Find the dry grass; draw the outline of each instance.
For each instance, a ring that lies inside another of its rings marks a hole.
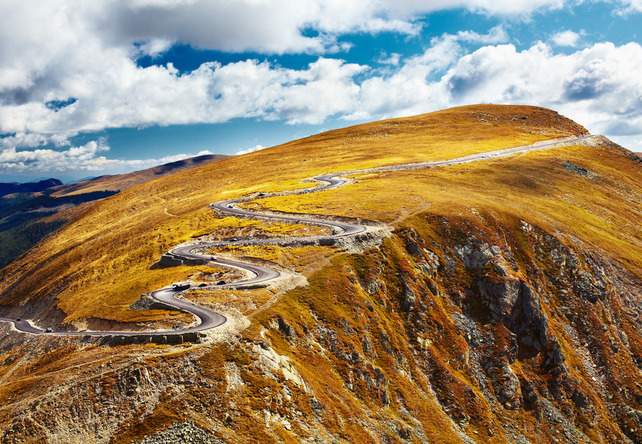
[[[126,442],[188,418],[215,426],[218,434],[233,442],[294,442],[310,432],[299,429],[297,413],[309,424],[316,424],[309,402],[312,394],[325,406],[319,428],[349,442],[374,442],[379,435],[398,442],[398,426],[414,429],[419,424],[428,442],[458,442],[452,420],[478,442],[507,442],[502,424],[511,424],[532,441],[552,442],[553,431],[533,413],[522,410],[512,413],[488,401],[467,361],[469,346],[453,320],[452,291],[471,285],[475,278],[456,268],[452,276],[440,276],[438,295],[427,289],[430,280],[407,251],[402,234],[414,229],[438,255],[472,235],[506,236],[506,244],[513,245],[521,274],[534,262],[520,226],[522,219],[553,233],[566,233],[613,257],[639,275],[642,263],[641,171],[624,150],[607,144],[594,147],[568,147],[447,168],[358,175],[354,184],[328,192],[259,200],[258,204],[272,209],[352,216],[387,222],[397,228],[397,235],[365,254],[342,254],[335,248],[244,247],[220,249],[223,254],[260,257],[305,274],[310,283],[277,298],[271,290],[195,292],[187,297],[213,307],[232,307],[251,317],[252,325],[230,342],[199,347],[193,355],[181,349],[134,346],[121,348],[58,346],[30,358],[34,363],[14,366],[8,359],[30,351],[29,343],[0,357],[6,364],[0,367],[0,397],[13,404],[0,412],[14,412],[19,400],[42,396],[47,386],[69,378],[99,379],[107,394],[117,390],[114,368],[131,364],[130,354],[166,353],[161,360],[146,359],[148,369],[198,361],[198,372],[184,374],[179,370],[158,373],[171,376],[153,412],[123,421],[113,442]],[[215,238],[252,234],[312,234],[316,228],[214,217],[205,207],[210,202],[254,193],[308,187],[299,180],[323,172],[355,169],[395,163],[442,159],[583,132],[582,128],[539,108],[476,106],[338,130],[236,158],[145,184],[96,204],[58,234],[32,250],[31,256],[2,271],[3,303],[50,301],[53,294],[70,322],[90,317],[139,322],[169,317],[166,312],[133,312],[127,307],[139,294],[187,277],[209,273],[203,266],[150,270],[149,266],[175,244],[213,231]],[[266,377],[250,356],[253,345],[269,346],[292,361],[309,387],[307,393],[278,378]],[[541,372],[541,358],[514,362],[514,371],[544,387],[553,376]],[[635,386],[634,364],[613,353],[605,358],[623,384]],[[574,379],[589,381],[571,344],[562,341]],[[232,393],[226,389],[226,363],[236,363],[244,385]],[[479,325],[498,339],[488,346],[492,352],[505,345],[509,333],[500,325]],[[408,287],[429,309],[406,312],[400,302]],[[292,431],[278,425],[264,426],[266,410],[291,418]],[[551,292],[551,307],[546,307],[554,334],[564,339],[564,329],[555,313],[555,292]],[[616,426],[603,422],[585,428],[588,437],[612,436]],[[378,368],[385,377],[385,391],[354,376],[358,373],[376,376]],[[561,166],[566,160],[600,175],[583,177]],[[337,334],[333,345],[318,330],[326,326]],[[628,329],[632,350],[640,350],[639,335]],[[296,333],[287,339],[278,322],[279,317]],[[597,325],[601,312],[578,313]],[[607,419],[606,409],[595,396],[595,409]],[[424,322],[423,331],[414,324],[420,311]],[[360,353],[361,361],[349,362],[353,351]],[[380,283],[381,289],[368,291],[370,283]],[[578,428],[588,422],[578,412]],[[365,337],[373,349],[366,352]]]
[[[246,155],[228,159],[146,183],[99,202],[60,231],[56,236],[46,240],[32,250],[26,258],[18,261],[2,271],[2,303],[13,305],[47,299],[52,293],[51,282],[64,283],[56,297],[56,304],[67,316],[68,321],[91,317],[119,320],[132,320],[142,314],[132,314],[127,308],[139,295],[185,277],[187,270],[149,270],[150,266],[174,245],[219,229],[219,221],[205,207],[213,201],[242,196],[257,191],[276,191],[305,187],[301,179],[329,171],[350,170],[395,163],[448,158],[584,132],[582,128],[552,112],[538,108],[487,106],[481,105],[444,111],[410,118],[396,119],[337,130]],[[403,200],[387,201],[374,212],[360,212],[368,218],[387,220],[384,214],[395,214],[391,205],[417,206],[415,197],[406,192]],[[341,204],[353,206],[357,203],[353,198],[360,189],[351,187]],[[328,214],[340,209],[336,203],[323,209]],[[373,181],[369,181],[376,190],[381,188]]]

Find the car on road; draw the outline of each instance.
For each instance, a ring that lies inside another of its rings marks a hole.
[[[179,283],[181,282],[172,284],[172,289],[176,291],[180,291],[182,290],[189,289],[191,285],[188,283]]]
[[[224,280],[219,280],[221,281],[217,282],[217,285],[225,285],[226,283],[226,281]]]
[[[230,242],[236,242],[238,239],[234,237],[230,238],[227,240]]]
[[[227,207],[229,208],[233,208],[233,205],[232,204],[228,204]]]
[[[202,287],[206,287],[208,284],[204,282],[202,283],[201,283],[197,286]]]
[[[53,331],[52,328],[47,328],[43,331],[46,333],[51,333]]]

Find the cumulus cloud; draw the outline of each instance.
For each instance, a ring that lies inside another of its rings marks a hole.
[[[191,0],[176,2],[157,1],[125,2],[106,1],[92,17],[98,28],[111,39],[127,41],[151,41],[172,39],[198,47],[233,52],[254,51],[271,53],[302,52],[320,53],[334,47],[334,35],[354,32],[396,32],[415,35],[422,28],[415,20],[418,16],[435,11],[459,8],[491,15],[528,15],[537,10],[561,8],[565,0],[525,0],[518,2],[510,0],[434,0],[430,1],[410,0],[299,0],[295,2],[287,0],[268,0],[259,2],[252,0],[239,0],[232,2],[214,2],[203,0]],[[310,36],[301,31],[308,29],[316,30],[318,35]]]
[[[106,151],[110,148],[104,144],[103,141],[91,141],[84,145],[80,146],[72,147],[62,150],[47,149],[25,150],[17,150],[14,148],[3,149],[0,153],[0,171],[22,172],[34,170],[63,171],[67,170],[72,166],[79,169],[89,171],[94,170],[98,170],[103,163],[107,161],[105,157],[96,155],[102,151]]]
[[[110,159],[101,153],[109,152],[109,146],[101,139],[79,146],[69,146],[62,149],[43,148],[32,150],[17,150],[13,148],[7,148],[0,151],[0,173],[10,175],[36,173],[41,174],[54,174],[72,171],[81,174],[116,174],[149,168],[158,165],[177,161],[201,155],[212,154],[208,149],[195,154],[177,154],[160,158],[140,159]]]
[[[422,55],[407,61],[397,72],[386,78],[371,78],[361,84],[360,118],[368,117],[367,113],[374,115],[409,115],[452,106],[474,103],[534,104],[555,109],[585,125],[593,132],[616,136],[623,135],[642,134],[642,80],[637,73],[637,67],[642,65],[642,47],[636,43],[617,46],[611,43],[600,43],[568,55],[554,53],[550,46],[540,42],[520,52],[511,44],[484,46],[468,54],[457,55],[460,51],[454,37],[444,36]],[[433,80],[428,80],[431,72],[439,73]]]
[[[493,28],[486,34],[481,34],[471,31],[462,31],[458,32],[455,38],[457,40],[482,44],[491,44],[504,43],[509,41],[509,37],[503,26],[500,25]]]
[[[264,149],[264,148],[266,148],[259,144],[260,145],[256,145],[255,147],[237,151],[235,154],[236,155],[241,155],[246,154]]]
[[[136,66],[136,58],[142,55],[158,56],[176,43],[223,51],[255,51],[265,53],[325,53],[340,49],[335,38],[343,33],[391,31],[408,34],[418,33],[417,17],[431,11],[460,8],[492,14],[526,14],[542,8],[558,8],[563,0],[529,0],[522,2],[499,0],[420,1],[416,0],[301,0],[294,3],[286,0],[215,2],[200,0],[165,1],[155,0],[85,2],[78,0],[8,0],[0,3],[0,43],[0,76],[0,132],[48,134],[98,130],[111,127],[221,122],[236,117],[254,117],[312,123],[317,123],[336,113],[348,112],[359,89],[353,79],[368,68],[322,57],[306,70],[289,70],[251,60],[225,65],[207,63],[191,73],[180,73],[172,65],[143,67]],[[469,32],[459,33],[457,40],[487,44],[506,41],[506,32],[499,26],[486,35]],[[398,63],[398,57],[393,55],[388,62]]]
[[[533,103],[558,109],[599,131],[623,134],[642,134],[639,68],[642,64],[640,45],[597,44],[569,55],[556,54],[551,46],[541,42],[523,51],[515,50],[503,25],[482,34],[468,30],[435,38],[423,53],[409,58],[394,53],[380,58],[381,71],[329,55],[348,50],[349,43],[339,41],[342,34],[392,32],[410,37],[422,31],[421,16],[436,11],[462,8],[472,12],[519,19],[539,11],[559,9],[580,0],[297,0],[238,0],[230,3],[201,0],[149,0],[88,2],[80,0],[6,0],[0,3],[0,123],[2,168],[44,168],[48,161],[53,169],[73,161],[86,170],[119,161],[105,158],[106,146],[97,141],[79,148],[69,145],[69,139],[80,132],[119,127],[225,122],[238,117],[317,124],[332,116],[354,119],[413,114],[470,102]],[[228,64],[209,62],[190,72],[180,72],[173,65],[140,67],[135,61],[142,56],[158,57],[177,43],[210,50],[267,54],[303,53],[315,55],[316,61],[301,69],[288,69],[270,62],[250,59]],[[550,38],[556,46],[576,47],[583,34],[564,30]],[[623,12],[642,12],[640,0],[619,0]]]
[[[571,30],[561,31],[552,36],[551,40],[555,45],[560,46],[572,47],[576,47],[580,39],[581,35]]]

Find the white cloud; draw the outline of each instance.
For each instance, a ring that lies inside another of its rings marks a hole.
[[[19,151],[14,148],[10,148],[0,151],[0,171],[21,172],[36,170],[59,171],[64,171],[70,169],[70,167],[82,170],[92,170],[99,169],[100,165],[107,160],[102,156],[97,156],[97,153],[110,149],[101,141],[91,141],[84,145],[69,148],[61,151],[49,149],[23,150]]]
[[[225,51],[256,51],[264,53],[322,53],[348,49],[349,43],[337,43],[337,35],[349,32],[394,32],[412,34],[420,30],[414,18],[431,11],[460,8],[492,14],[526,14],[538,9],[560,7],[562,0],[531,0],[520,2],[501,0],[460,0],[456,1],[382,0],[238,0],[233,2],[142,0],[127,2],[112,0],[89,2],[78,0],[5,0],[0,5],[0,133],[27,132],[45,134],[98,130],[110,127],[220,122],[235,117],[284,118],[291,122],[319,122],[330,115],[346,111],[358,90],[351,77],[365,71],[366,67],[321,59],[306,71],[287,70],[250,60],[224,66],[208,63],[188,74],[179,73],[173,66],[138,68],[134,59],[142,54],[158,56],[175,43],[190,44],[197,47]],[[465,31],[457,35],[458,40],[489,44],[505,41],[506,32],[497,26],[487,36]],[[75,100],[74,104],[58,109],[47,107],[46,102],[65,103]],[[315,71],[334,74],[329,78],[315,77]],[[314,94],[316,103],[309,103]]]
[[[256,145],[255,147],[237,151],[235,154],[236,155],[241,155],[250,153],[264,149],[264,148],[266,148],[259,144],[260,145]]]
[[[152,0],[87,2],[80,0],[5,0],[0,3],[0,133],[16,134],[0,139],[0,153],[17,169],[21,162],[28,168],[45,167],[44,158],[54,167],[70,159],[78,160],[82,169],[121,162],[104,158],[97,147],[71,147],[68,140],[79,132],[115,127],[223,122],[236,118],[282,119],[290,123],[320,123],[332,115],[352,119],[413,114],[470,102],[532,103],[555,108],[598,131],[622,134],[642,134],[639,68],[642,64],[639,45],[599,44],[568,55],[559,55],[543,42],[521,52],[511,45],[504,27],[498,26],[485,34],[469,31],[438,37],[423,54],[403,59],[395,53],[379,61],[387,66],[380,71],[323,55],[349,49],[350,44],[339,40],[341,34],[359,32],[377,33],[387,31],[413,36],[422,29],[418,17],[434,11],[462,8],[478,13],[522,19],[535,12],[561,8],[581,0],[300,0],[237,0],[233,2],[197,0]],[[247,60],[225,65],[209,61],[190,73],[181,73],[172,65],[141,68],[135,62],[140,55],[158,56],[177,43],[227,52],[255,51],[264,54],[305,53],[320,56],[304,69],[287,69],[265,61]],[[574,47],[583,34],[564,30],[550,39],[555,45]],[[642,11],[642,0],[619,0],[628,14]],[[38,148],[33,159],[23,152],[27,147]],[[487,45],[469,54],[467,47]]]
[[[197,154],[177,154],[155,159],[109,159],[100,153],[108,152],[109,148],[102,139],[79,146],[71,146],[62,150],[49,149],[21,150],[10,148],[0,151],[0,173],[14,176],[20,174],[33,174],[40,175],[48,173],[53,174],[72,171],[78,174],[118,174],[148,168],[197,156],[212,154],[209,150],[201,151]]]
[[[623,9],[621,9],[617,12],[622,15],[633,13],[638,13],[642,12],[642,0],[618,0],[623,5]]]
[[[455,39],[445,35],[422,55],[408,61],[389,77],[370,78],[362,83],[358,117],[408,115],[459,105],[475,103],[533,104],[552,108],[588,127],[592,132],[615,136],[642,135],[642,81],[636,67],[642,66],[642,47],[634,42],[619,47],[609,43],[601,43],[568,55],[554,53],[551,47],[541,42],[521,52],[512,45],[486,46],[460,57]],[[441,73],[431,81],[429,74],[434,71]]]
[[[378,63],[386,65],[398,66],[401,58],[401,55],[398,53],[392,53],[388,55],[386,54],[382,54],[381,57],[377,60],[377,64]]]
[[[570,30],[566,31],[561,31],[552,36],[551,40],[555,45],[559,46],[572,47],[576,47],[582,35]]]
[[[482,44],[491,44],[504,43],[509,41],[509,37],[502,25],[498,25],[490,30],[488,34],[480,34],[475,32],[469,31],[461,31],[457,33],[456,38],[457,40]]]

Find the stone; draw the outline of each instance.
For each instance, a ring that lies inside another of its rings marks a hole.
[[[491,372],[491,376],[496,397],[501,404],[506,408],[512,410],[517,409],[522,406],[521,390],[521,386],[518,378],[508,363],[503,363],[503,364],[495,368]]]

